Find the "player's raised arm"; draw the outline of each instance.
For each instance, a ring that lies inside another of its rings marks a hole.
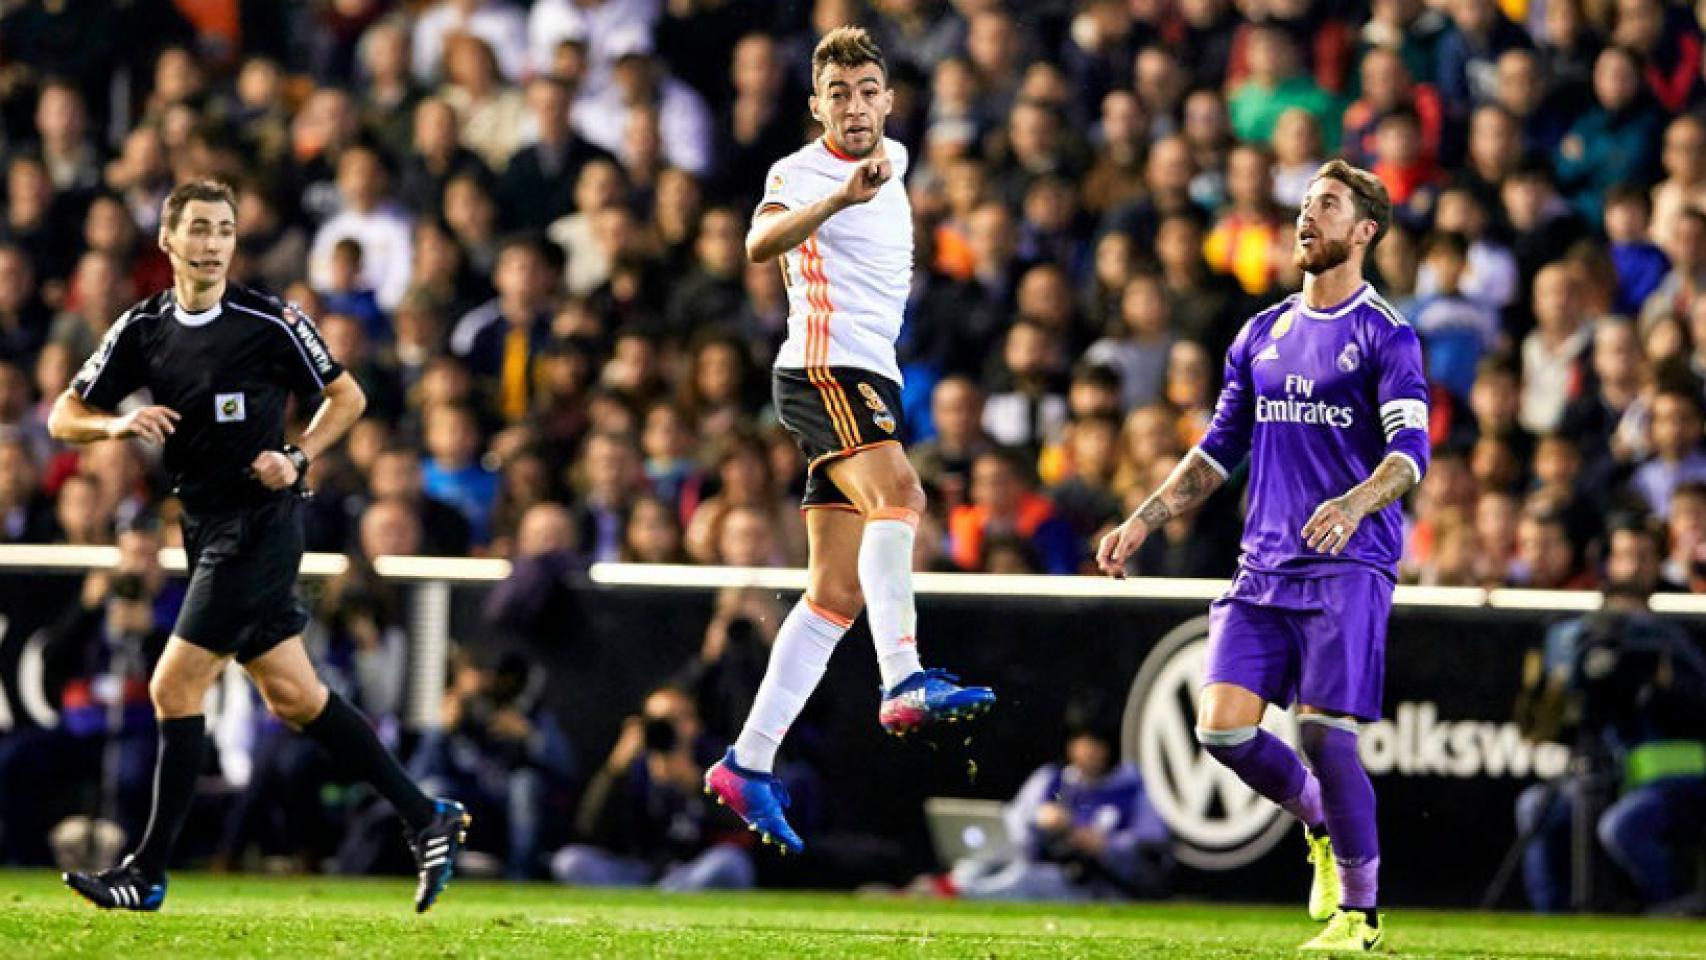
[[[1224,372],[1224,385],[1217,401],[1215,415],[1201,443],[1190,450],[1160,487],[1122,524],[1103,538],[1097,552],[1097,566],[1104,574],[1124,579],[1126,562],[1150,534],[1175,517],[1196,508],[1224,483],[1231,469],[1241,463],[1250,448],[1254,419],[1248,375],[1247,346],[1254,320],[1243,328],[1228,350]]]
[[[817,201],[795,209],[767,202],[755,216],[746,240],[746,253],[752,262],[761,263],[787,252],[805,241],[831,216],[851,206],[868,202],[893,175],[892,163],[884,157],[868,157],[855,164],[839,190]]]

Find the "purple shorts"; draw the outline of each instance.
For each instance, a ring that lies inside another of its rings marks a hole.
[[[1264,573],[1240,569],[1227,593],[1210,604],[1209,647],[1203,684],[1230,683],[1249,690],[1282,708],[1298,703],[1371,721],[1380,718],[1383,688],[1385,640],[1394,584],[1377,570],[1347,563],[1345,572],[1306,576]]]

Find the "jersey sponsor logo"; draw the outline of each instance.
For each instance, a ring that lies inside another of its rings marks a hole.
[[[1175,837],[1174,853],[1182,863],[1204,870],[1232,870],[1252,863],[1272,849],[1292,827],[1289,815],[1248,788],[1236,775],[1208,754],[1196,740],[1194,704],[1208,653],[1208,617],[1190,619],[1167,634],[1144,660],[1127,702],[1122,727],[1122,754],[1139,768],[1149,797]],[[1269,708],[1262,726],[1288,742],[1296,742],[1296,720],[1284,711]]]
[[[1353,373],[1360,365],[1360,351],[1356,344],[1348,342],[1336,360],[1337,369],[1345,373]]]
[[[328,373],[332,366],[332,360],[323,342],[304,311],[295,302],[287,303],[283,315],[287,326],[306,351],[319,372]]]
[[[245,395],[241,392],[216,394],[214,399],[216,422],[223,423],[241,422],[246,419]]]
[[[1330,426],[1339,429],[1348,429],[1354,424],[1355,412],[1352,407],[1311,399],[1316,385],[1316,380],[1296,374],[1286,374],[1284,387],[1287,396],[1283,398],[1269,398],[1260,396],[1256,398],[1256,421],[1262,423],[1275,422]]]

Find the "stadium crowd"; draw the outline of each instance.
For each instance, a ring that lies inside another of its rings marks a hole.
[[[770,163],[809,139],[807,56],[817,34],[849,20],[870,25],[888,52],[898,104],[889,129],[918,158],[909,183],[918,234],[916,290],[903,340],[907,437],[932,496],[919,565],[962,570],[1081,572],[1097,535],[1175,463],[1210,416],[1222,352],[1246,315],[1297,286],[1288,212],[1321,159],[1340,154],[1379,172],[1400,221],[1378,250],[1379,286],[1421,331],[1434,388],[1435,466],[1412,504],[1406,570],[1420,582],[1593,586],[1606,513],[1627,505],[1670,525],[1667,577],[1678,588],[1706,588],[1695,569],[1706,531],[1700,376],[1706,363],[1706,122],[1690,110],[1706,95],[1699,25],[1691,9],[1657,0],[1336,4],[1289,0],[1124,2],[583,0],[109,5],[66,1],[9,3],[0,31],[6,199],[0,231],[1,487],[7,541],[105,542],[130,512],[167,501],[145,448],[114,445],[80,458],[45,439],[42,412],[125,305],[159,287],[168,274],[153,241],[164,191],[187,176],[224,176],[242,190],[236,277],[300,303],[369,392],[369,412],[342,454],[315,464],[311,548],[350,550],[369,511],[417,529],[397,543],[423,553],[512,555],[528,507],[554,501],[570,510],[577,549],[592,561],[800,564],[802,463],[769,410],[765,371],[785,328],[786,298],[777,269],[746,264],[741,238]],[[1136,560],[1143,574],[1224,575],[1236,557],[1235,509],[1179,519]]]
[[[1301,285],[1291,257],[1291,211],[1321,160],[1341,155],[1378,173],[1394,198],[1398,222],[1376,250],[1377,285],[1420,331],[1432,384],[1433,466],[1409,505],[1405,576],[1421,584],[1595,587],[1608,515],[1630,512],[1664,528],[1667,588],[1706,592],[1706,111],[1700,13],[1667,0],[1036,0],[535,0],[2,1],[0,11],[0,543],[114,543],[142,517],[175,513],[149,447],[119,441],[71,451],[46,437],[46,410],[122,310],[170,281],[155,239],[162,200],[176,181],[214,175],[239,187],[237,279],[300,303],[369,395],[368,411],[342,450],[313,464],[308,546],[341,553],[509,556],[523,583],[548,586],[580,562],[803,564],[803,461],[769,408],[767,368],[786,331],[787,297],[777,268],[746,263],[743,237],[771,163],[816,135],[806,110],[812,44],[835,25],[864,23],[884,47],[897,100],[888,133],[909,147],[918,268],[901,347],[907,442],[930,496],[914,559],[919,569],[1080,574],[1098,537],[1167,474],[1211,417],[1225,349],[1245,317]],[[550,725],[509,702],[473,709],[494,688],[519,698],[528,674],[466,668],[455,685],[489,750],[432,748],[440,777],[477,785],[488,763],[516,763],[567,782],[572,762],[553,741],[522,757],[513,732]],[[344,642],[349,677],[372,714],[396,716],[397,614],[380,586],[355,576],[316,628]],[[1145,544],[1133,567],[1150,575],[1225,576],[1237,559],[1237,484]],[[548,621],[549,590],[511,589],[492,616]],[[236,831],[281,811],[245,810]]]

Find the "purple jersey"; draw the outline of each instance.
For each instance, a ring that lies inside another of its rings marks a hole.
[[[1427,465],[1427,389],[1416,332],[1366,283],[1349,300],[1327,311],[1311,311],[1297,294],[1253,317],[1237,335],[1227,354],[1223,387],[1211,426],[1198,448],[1223,475],[1251,456],[1248,507],[1242,543],[1242,567],[1259,572],[1324,573],[1347,561],[1374,567],[1394,579],[1402,550],[1402,509],[1395,503],[1365,519],[1337,558],[1307,549],[1300,532],[1317,507],[1367,479],[1389,453],[1406,457],[1419,480]]]

